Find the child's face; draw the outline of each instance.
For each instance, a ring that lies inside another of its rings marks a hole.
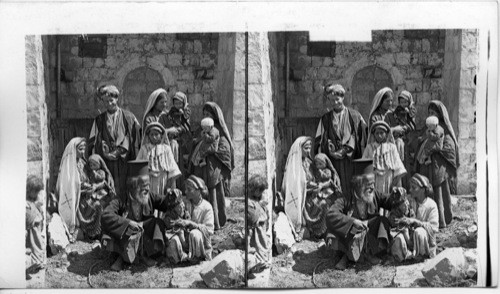
[[[325,169],[326,167],[326,163],[321,161],[322,160],[315,159],[315,164],[316,168],[321,169]]]
[[[149,133],[149,138],[152,144],[156,145],[160,143],[161,141],[161,133],[156,130],[151,130]]]
[[[387,135],[386,131],[380,128],[377,128],[374,132],[375,139],[377,142],[378,143],[384,143],[386,141]]]
[[[173,106],[177,109],[182,109],[184,105],[182,101],[176,99],[176,100],[173,101]]]
[[[436,141],[440,139],[440,137],[439,133],[434,130],[435,131],[430,131],[429,133],[429,137],[431,140],[432,141]]]
[[[399,98],[398,102],[400,106],[404,108],[409,107],[409,101],[405,99],[401,98]]]
[[[94,161],[89,161],[89,165],[92,170],[98,170],[100,168],[99,163],[98,163]]]
[[[207,133],[211,131],[212,127],[213,126],[202,126],[202,128],[203,132]]]
[[[178,216],[183,216],[184,214],[185,207],[184,202],[181,201],[178,205],[175,206],[174,210]]]

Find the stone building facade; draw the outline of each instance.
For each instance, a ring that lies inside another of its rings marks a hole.
[[[447,107],[459,142],[460,160],[459,179],[459,194],[470,194],[475,193],[476,182],[475,151],[475,88],[474,79],[478,66],[477,30],[386,30],[372,32],[372,42],[309,42],[307,32],[272,33],[268,38],[274,40],[275,50],[279,55],[279,62],[275,64],[279,82],[272,88],[278,95],[276,107],[279,117],[277,158],[278,174],[282,174],[286,160],[287,152],[296,137],[303,135],[314,136],[319,119],[330,108],[323,96],[323,86],[329,82],[341,83],[346,90],[345,104],[359,111],[367,121],[373,98],[378,90],[388,85],[396,94],[405,89],[412,93],[417,109],[416,121],[418,130],[424,129],[428,103],[432,100],[442,100]]]

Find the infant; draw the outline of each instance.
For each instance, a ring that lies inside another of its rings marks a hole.
[[[212,118],[207,117],[207,118],[202,119],[201,124],[202,130],[201,137],[201,141],[196,147],[193,153],[192,163],[196,166],[202,166],[206,165],[206,157],[210,151],[210,153],[217,152],[220,137],[218,129],[214,127],[214,122]]]
[[[106,173],[103,166],[105,164],[102,158],[98,154],[93,154],[88,158],[88,163],[90,170],[89,181],[90,179],[90,187],[88,187],[92,189],[92,198],[100,200],[101,199],[108,194],[108,189],[110,189],[106,181]]]
[[[426,120],[427,131],[426,132],[426,138],[423,144],[423,146],[418,153],[417,158],[420,164],[430,165],[431,161],[431,150],[438,150],[442,149],[444,140],[444,130],[439,124],[439,119],[435,116],[429,116]]]

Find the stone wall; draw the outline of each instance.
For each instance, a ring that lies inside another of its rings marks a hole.
[[[131,110],[140,121],[142,118],[145,104],[150,93],[158,87],[164,87],[172,95],[178,90],[186,93],[192,109],[192,122],[197,122],[201,119],[203,102],[214,100],[216,87],[215,70],[217,64],[218,34],[130,34],[126,35],[102,35],[105,43],[105,56],[98,57],[91,50],[87,50],[86,54],[93,57],[82,56],[81,35],[60,36],[61,44],[61,65],[64,72],[63,81],[61,85],[61,104],[62,118],[92,118],[98,114],[98,108],[104,109],[95,96],[95,89],[103,82],[114,82],[122,92],[122,98],[119,103],[125,108]],[[51,55],[51,69],[55,70],[56,62],[56,50],[52,46]],[[87,41],[99,36],[89,34]]]
[[[460,60],[460,68],[455,69],[460,71],[460,81],[458,89],[458,130],[457,134],[458,140],[460,160],[460,166],[458,170],[458,191],[462,194],[468,193],[475,194],[477,183],[476,148],[476,111],[477,107],[476,92],[476,86],[474,81],[478,68],[479,58],[478,37],[478,30],[468,30],[460,30],[460,49],[461,53]]]
[[[48,120],[46,100],[46,88],[45,79],[47,75],[45,69],[48,64],[48,54],[46,50],[47,39],[44,37],[30,35],[25,38],[26,52],[25,50],[26,76],[27,129],[27,175],[35,175],[41,178],[46,185],[50,173],[49,156],[48,131]],[[46,234],[45,225],[42,229],[42,243],[45,244]],[[45,206],[44,204],[42,214],[45,215]],[[46,199],[40,199],[41,203],[45,203]]]
[[[417,123],[419,127],[423,126],[426,113],[426,105],[432,99],[442,99],[443,93],[443,81],[442,76],[444,59],[445,35],[445,30],[418,30],[412,31],[394,30],[372,31],[372,42],[325,42],[321,44],[308,43],[308,32],[289,33],[290,43],[290,90],[289,107],[291,117],[318,117],[323,114],[328,106],[323,98],[322,89],[325,84],[332,81],[343,85],[347,90],[345,102],[362,113],[367,118],[369,111],[366,107],[371,105],[375,93],[389,82],[396,93],[404,89],[409,90],[413,95],[418,108]],[[365,79],[367,88],[361,90],[352,88],[353,82]],[[356,77],[357,72],[371,66],[375,66],[374,73]],[[390,76],[391,81],[377,80],[381,72]]]

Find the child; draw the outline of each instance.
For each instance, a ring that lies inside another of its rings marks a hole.
[[[369,159],[373,159],[373,165],[375,177],[375,190],[376,190],[382,193],[391,193],[392,187],[401,187],[401,179],[407,172],[400,157],[392,135],[391,129],[387,123],[383,121],[378,121],[371,126],[371,133],[367,145],[363,154],[363,158]]]
[[[430,154],[431,150],[440,150],[443,148],[444,136],[444,130],[439,124],[439,119],[435,116],[429,116],[426,120],[426,124],[427,128],[426,133],[426,137],[423,148],[420,149],[417,155],[417,159],[421,165],[422,164],[429,165],[431,162],[431,158]]]
[[[27,279],[31,279],[29,274],[44,268],[44,258],[45,254],[44,249],[44,242],[42,234],[43,216],[41,209],[44,200],[39,195],[43,190],[43,182],[38,176],[29,176],[27,180],[26,191],[26,230],[25,234],[26,250],[26,275]]]
[[[169,140],[176,140],[180,138],[184,134],[191,134],[190,117],[191,110],[188,107],[187,97],[184,93],[180,92],[176,92],[172,98],[173,102],[173,106],[167,114],[167,115],[164,119],[168,120],[168,123],[166,125],[167,128],[174,127],[178,128],[176,133],[169,134]]]
[[[157,194],[163,195],[167,188],[174,188],[175,179],[181,175],[181,173],[175,160],[167,137],[165,128],[159,123],[153,122],[148,125],[145,130],[145,135],[138,155],[136,160],[148,160],[149,164],[150,182],[150,192]]]
[[[263,198],[263,194],[268,188],[267,179],[261,175],[255,175],[250,178],[248,185],[249,194],[248,205],[248,213],[247,218],[249,231],[247,233],[249,245],[249,250],[252,246],[252,251],[255,250],[256,265],[249,270],[252,272],[258,272],[270,266],[269,255],[270,257],[270,241],[267,235],[268,223],[269,218],[265,200]]]
[[[398,97],[398,106],[391,112],[386,115],[385,120],[389,125],[393,131],[393,134],[395,141],[400,157],[403,162],[405,161],[405,145],[408,141],[407,134],[415,129],[415,122],[416,110],[411,93],[407,91],[402,91]]]
[[[113,197],[115,195],[113,178],[104,161],[98,154],[94,154],[89,157],[88,161],[88,165],[90,170],[89,174],[90,186],[91,184],[92,198],[95,199],[100,200],[104,197],[109,194]]]
[[[188,256],[184,251],[188,251],[188,245],[186,241],[188,237],[189,232],[182,227],[176,226],[175,223],[176,220],[190,220],[191,218],[189,213],[186,208],[183,200],[181,191],[177,189],[173,189],[168,192],[167,196],[168,206],[171,207],[165,214],[163,219],[165,224],[166,230],[165,235],[168,240],[177,235],[180,241],[183,248],[183,255],[180,261],[186,261]]]
[[[202,131],[200,140],[202,141],[202,144],[198,144],[195,149],[193,154],[192,161],[195,166],[206,166],[206,157],[209,152],[212,153],[217,152],[220,138],[219,131],[214,126],[214,120],[209,117],[205,117],[201,122]]]
[[[319,239],[323,237],[326,232],[326,226],[325,217],[328,209],[331,205],[336,197],[341,196],[342,192],[340,184],[340,179],[330,160],[326,154],[320,153],[314,157],[314,172],[315,182],[310,181],[308,184],[308,191],[305,205],[303,215],[306,222],[306,226],[314,238]]]
[[[394,238],[398,234],[402,234],[407,244],[411,244],[413,242],[410,238],[410,227],[397,222],[399,218],[408,217],[415,218],[415,213],[411,207],[408,199],[406,196],[406,190],[399,190],[398,188],[397,193],[392,193],[389,199],[390,205],[393,209],[390,211],[388,218],[391,225],[391,234]],[[400,193],[402,191],[405,193]]]

